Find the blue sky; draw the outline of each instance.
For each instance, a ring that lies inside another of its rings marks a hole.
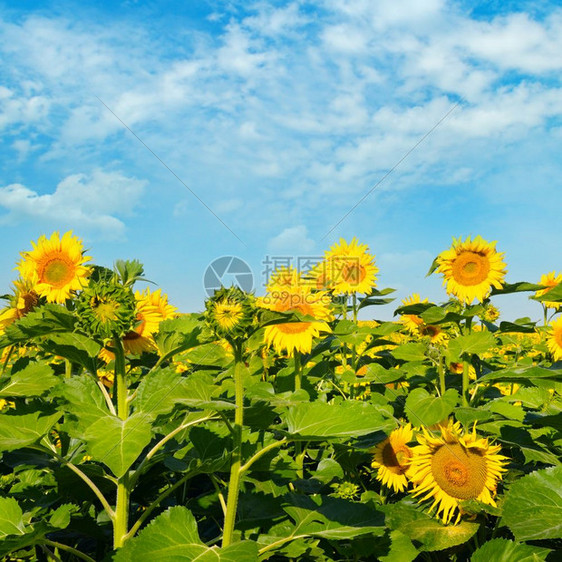
[[[538,281],[541,274],[560,269],[562,181],[560,150],[562,138],[562,9],[554,2],[409,0],[231,1],[207,0],[185,2],[128,0],[85,6],[80,2],[0,2],[0,224],[3,232],[1,284],[7,291],[19,253],[41,234],[71,229],[83,239],[96,263],[109,266],[118,258],[137,258],[145,264],[147,277],[158,283],[182,311],[201,311],[205,294],[202,281],[208,263],[227,254],[246,259],[255,273],[257,293],[262,290],[265,257],[319,256],[341,237],[357,237],[375,253],[380,287],[395,287],[398,300],[415,291],[437,302],[446,300],[439,276],[424,277],[434,257],[451,244],[452,237],[480,234],[506,253],[509,281]],[[539,320],[541,307],[522,295],[495,300],[506,320],[526,315]],[[341,219],[448,113],[447,117],[340,223]],[[394,305],[373,312],[378,318],[391,318]],[[166,164],[167,168],[120,123],[120,119]]]

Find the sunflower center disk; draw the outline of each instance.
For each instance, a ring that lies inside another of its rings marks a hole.
[[[216,313],[216,320],[220,327],[226,330],[232,329],[239,321],[242,315],[242,309],[241,305],[237,304],[222,304],[217,306]]]
[[[400,475],[404,474],[408,467],[408,462],[412,455],[410,449],[405,446],[394,448],[391,443],[387,443],[382,452],[383,464],[387,469],[395,474]]]
[[[366,275],[365,267],[358,263],[350,263],[345,265],[342,271],[342,276],[343,280],[351,285],[358,285],[365,279]]]
[[[471,286],[480,284],[487,279],[490,271],[490,263],[487,256],[476,252],[468,251],[464,251],[456,257],[452,265],[452,271],[455,281],[459,284],[465,286]]]
[[[440,447],[433,455],[431,465],[432,473],[436,482],[448,495],[460,499],[474,499],[478,497],[484,488],[486,477],[486,460],[479,454],[458,444],[446,444]]]
[[[40,281],[56,287],[62,287],[72,280],[74,276],[74,265],[63,258],[59,257],[60,258],[54,258],[50,260],[45,264],[40,272]]]

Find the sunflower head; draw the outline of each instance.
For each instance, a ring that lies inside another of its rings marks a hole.
[[[349,244],[342,237],[339,242],[331,246],[330,250],[325,253],[325,258],[309,271],[308,277],[312,279],[315,287],[320,290],[331,290],[335,295],[368,294],[376,285],[376,274],[378,270],[374,263],[374,258],[366,244],[360,244],[355,237]]]
[[[500,317],[500,313],[499,309],[489,302],[484,305],[484,309],[481,315],[481,319],[487,322],[493,323]]]
[[[8,325],[17,320],[23,317],[33,310],[40,303],[40,298],[29,281],[19,279],[13,282],[14,287],[13,294],[9,299],[9,305],[0,312],[0,328],[3,329]]]
[[[398,492],[405,490],[408,484],[409,463],[412,456],[412,449],[406,444],[412,441],[413,433],[412,426],[408,424],[392,431],[388,438],[377,445],[374,450],[374,454],[371,466],[378,470],[376,478],[384,485]]]
[[[559,317],[551,323],[548,333],[547,340],[547,346],[553,357],[554,361],[562,360],[562,317]]]
[[[475,432],[463,432],[459,424],[451,421],[439,426],[440,435],[436,436],[424,429],[422,434],[418,434],[417,439],[419,445],[413,448],[413,454],[410,463],[410,478],[414,486],[412,493],[419,501],[432,500],[430,512],[434,510],[446,525],[457,511],[456,523],[460,518],[460,501],[473,499],[489,505],[495,506],[494,498],[498,481],[502,476],[508,459],[499,454],[500,446],[491,446],[486,438],[478,438]]]
[[[535,293],[537,297],[545,295],[547,293],[553,288],[562,282],[562,273],[556,275],[555,270],[545,275],[542,275],[539,284],[545,286],[545,289],[540,290]],[[553,301],[541,301],[545,307],[554,309],[559,310],[562,305],[562,303]]]
[[[236,286],[228,288],[223,287],[214,293],[214,295],[206,301],[205,319],[208,326],[216,336],[231,341],[244,339],[249,335],[249,331],[255,319],[255,300],[253,296],[246,293]]]
[[[17,268],[20,272],[22,278],[33,285],[37,294],[46,298],[48,302],[64,303],[70,296],[72,292],[80,290],[87,284],[87,278],[90,274],[90,268],[82,265],[91,258],[83,255],[82,242],[69,231],[60,237],[58,232],[53,233],[49,239],[42,235],[36,244],[32,242],[33,250],[21,254],[22,258]]]
[[[453,295],[466,304],[471,304],[475,298],[482,303],[489,294],[492,288],[501,288],[506,272],[506,265],[503,261],[503,254],[495,250],[495,242],[488,243],[478,235],[473,239],[469,236],[466,240],[454,239],[451,248],[441,253],[437,258],[437,271],[443,275],[443,283],[446,287],[447,294]]]
[[[107,339],[117,335],[121,337],[134,326],[135,318],[135,299],[131,290],[116,283],[96,282],[90,284],[87,289],[82,291],[77,301],[76,307],[78,318],[78,324],[87,334],[100,339]]]

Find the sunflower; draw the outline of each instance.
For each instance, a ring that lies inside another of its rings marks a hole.
[[[267,287],[267,296],[257,299],[258,306],[277,312],[296,313],[306,316],[314,317],[315,321],[279,323],[265,327],[264,340],[266,345],[272,347],[279,353],[286,351],[288,356],[292,356],[295,350],[302,353],[307,353],[311,351],[313,338],[319,336],[321,331],[330,332],[330,328],[326,322],[332,319],[332,314],[329,308],[329,298],[324,291],[312,292],[310,285],[292,268],[283,268],[283,270],[274,275]],[[290,282],[282,285],[277,281],[281,278]]]
[[[342,237],[339,243],[332,245],[329,251],[325,252],[325,259],[315,266],[309,275],[316,280],[316,285],[318,289],[327,288],[332,290],[334,294],[354,294],[358,293],[369,294],[376,285],[376,274],[379,270],[374,264],[374,256],[369,253],[369,247],[365,244],[359,244],[357,239],[353,238],[349,245]]]
[[[408,332],[413,334],[417,334],[419,326],[424,323],[422,319],[418,316],[414,314],[403,314],[400,318],[400,322],[404,325]],[[420,294],[414,293],[410,297],[403,299],[401,302],[403,306],[410,306],[416,304],[424,303],[428,303],[428,299],[421,300]]]
[[[140,355],[144,351],[151,351],[155,349],[155,345],[153,334],[157,333],[161,322],[174,317],[177,309],[168,303],[168,299],[167,295],[161,293],[161,288],[151,293],[148,288],[142,293],[136,290],[135,295],[136,304],[135,313],[136,324],[133,330],[128,331],[123,337],[123,345],[125,352],[136,355]]]
[[[439,255],[437,259],[437,271],[443,274],[447,293],[455,296],[464,303],[469,304],[475,299],[482,303],[488,295],[492,287],[501,288],[506,272],[506,265],[502,260],[504,253],[495,251],[495,242],[488,243],[478,235],[473,240],[469,237],[463,242],[461,238],[453,240],[452,247]]]
[[[70,297],[72,291],[81,290],[86,284],[86,280],[92,270],[82,264],[92,258],[83,255],[82,242],[69,231],[60,238],[58,232],[54,232],[48,240],[43,234],[36,244],[32,242],[33,250],[21,253],[22,259],[17,268],[24,280],[34,285],[35,292],[40,296],[44,296],[48,302],[64,303],[66,299]]]
[[[14,288],[13,295],[10,299],[10,305],[0,311],[0,329],[3,329],[10,324],[23,317],[34,309],[39,303],[40,297],[35,291],[31,283],[22,279],[13,282]]]
[[[546,288],[536,292],[535,296],[539,297],[544,295],[550,291],[553,288],[562,282],[562,273],[557,275],[556,276],[555,270],[545,275],[542,275],[539,284],[545,286]],[[552,308],[558,310],[562,304],[561,302],[541,301],[544,306],[548,308]]]
[[[448,339],[447,333],[443,331],[441,327],[437,325],[431,325],[423,323],[423,324],[419,326],[419,332],[420,336],[424,337],[428,337],[430,342],[433,344],[438,345],[445,343]]]
[[[91,283],[79,296],[76,303],[76,308],[78,319],[78,324],[84,332],[92,336],[103,340],[117,335],[121,336],[128,332],[134,324],[135,299],[131,290],[118,284],[100,281]]]
[[[551,353],[553,357],[554,361],[562,360],[562,316],[552,322],[548,333],[547,344],[548,348]]]
[[[413,455],[410,461],[409,477],[414,485],[413,496],[422,496],[419,501],[434,499],[429,511],[436,509],[436,513],[446,525],[450,522],[456,510],[459,510],[454,524],[459,522],[461,513],[459,507],[462,500],[476,500],[485,504],[496,506],[494,499],[498,480],[502,477],[508,458],[497,453],[502,449],[500,445],[490,446],[487,438],[478,438],[474,428],[472,432],[462,432],[459,422],[453,423],[451,419],[448,424],[440,426],[440,437],[435,437],[424,428],[423,433],[417,436],[418,445],[413,448]]]
[[[233,286],[229,288],[223,287],[214,293],[212,297],[208,299],[205,304],[206,308],[205,317],[207,324],[216,335],[220,338],[225,338],[230,341],[237,339],[245,338],[248,334],[248,330],[254,319],[254,297],[244,292],[238,287]]]
[[[388,438],[378,444],[374,450],[374,456],[371,466],[379,470],[376,478],[384,485],[392,489],[396,492],[400,492],[406,489],[408,485],[409,462],[412,456],[412,449],[406,444],[412,440],[413,434],[411,423],[397,429],[392,431]]]

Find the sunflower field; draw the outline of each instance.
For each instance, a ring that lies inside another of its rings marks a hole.
[[[355,239],[334,244],[319,263],[306,272],[284,267],[271,274],[264,297],[246,293],[236,287],[223,287],[207,300],[204,313],[179,313],[161,290],[134,288],[145,280],[142,263],[117,259],[113,270],[93,264],[76,235],[54,233],[21,253],[17,278],[0,316],[0,557],[5,560],[153,562],[198,561],[248,562],[261,561],[516,561],[559,560],[562,549],[562,320],[562,274],[543,275],[538,283],[506,282],[506,257],[481,236],[457,239],[435,259],[428,273],[443,276],[444,302],[434,304],[414,293],[394,311],[395,321],[358,321],[360,310],[391,305],[393,289],[377,288],[378,269],[369,248]],[[526,291],[543,313],[540,323],[527,318],[504,320],[492,302],[496,295]]]

